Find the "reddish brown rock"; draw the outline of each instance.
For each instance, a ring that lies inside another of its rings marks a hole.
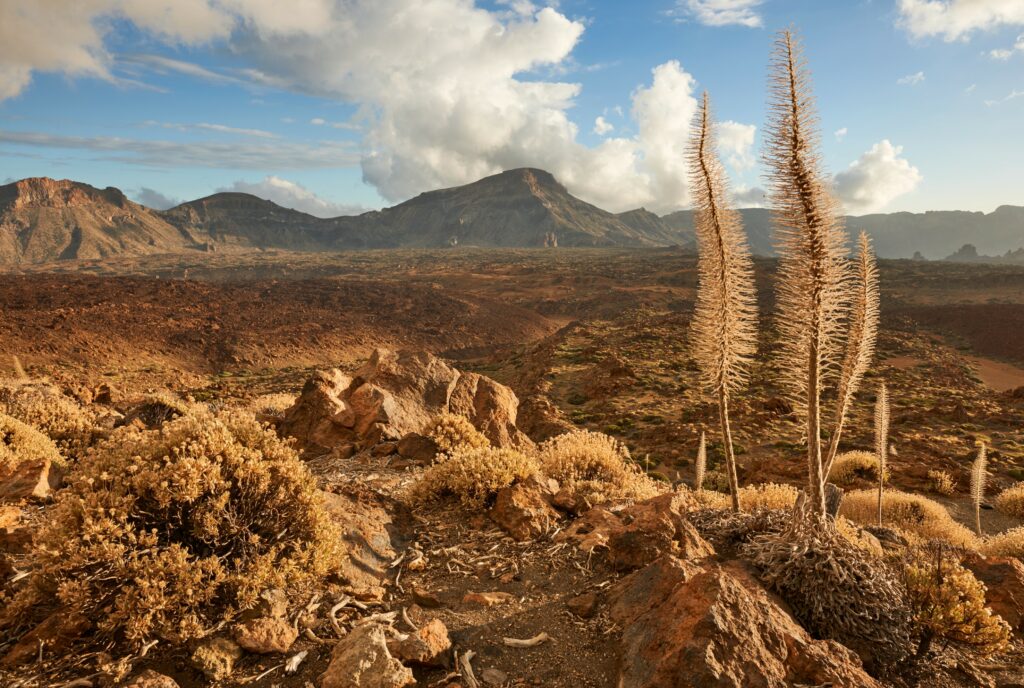
[[[426,608],[438,608],[442,606],[442,603],[438,597],[415,585],[412,589],[412,597],[415,603],[421,607]]]
[[[503,592],[468,592],[463,598],[463,603],[489,607],[504,604],[514,601],[515,597],[509,593]]]
[[[611,618],[622,627],[622,659],[618,685],[622,688],[673,688],[680,685],[721,686],[740,688],[784,688],[797,684],[880,688],[879,684],[863,671],[858,656],[837,642],[813,640],[742,566],[707,563],[702,566],[667,556],[617,583],[609,592]]]
[[[516,426],[519,404],[519,400],[510,388],[491,379],[472,372],[461,372],[450,400],[449,412],[467,417],[479,431],[491,441],[492,445],[499,447],[532,448],[533,442]]]
[[[171,677],[159,673],[150,669],[146,669],[126,683],[124,688],[179,688],[179,684]]]
[[[62,480],[60,472],[51,463],[49,459],[23,461],[5,471],[0,471],[0,501],[8,501],[12,502],[24,499],[44,499],[49,496],[52,490],[58,488]]]
[[[451,643],[446,625],[438,619],[434,619],[415,632],[400,639],[395,639],[388,642],[389,649],[393,656],[406,663],[413,663],[428,666],[440,666],[444,664],[447,654],[451,648]]]
[[[636,504],[623,511],[619,516],[625,525],[610,532],[608,538],[608,557],[611,564],[616,570],[627,571],[645,566],[664,554],[670,554],[688,560],[699,560],[714,554],[714,549],[685,518],[686,508],[686,496],[670,492]]]
[[[287,409],[278,425],[278,430],[282,435],[295,438],[299,447],[305,449],[326,450],[349,441],[354,437],[353,427],[355,422],[354,412],[345,398],[352,380],[336,369],[317,372],[307,381],[294,405]]]
[[[596,507],[585,512],[565,529],[557,534],[553,539],[557,542],[573,542],[581,551],[591,552],[598,548],[606,547],[611,534],[623,528],[622,520],[616,515],[604,507]]]
[[[280,618],[264,617],[247,621],[237,625],[234,630],[234,640],[241,647],[247,651],[259,654],[282,654],[288,651],[299,635],[297,629],[285,620]]]
[[[356,627],[336,644],[332,652],[330,663],[319,679],[320,688],[401,688],[415,684],[413,673],[392,656],[387,646],[385,628],[378,624],[366,624]]]
[[[438,446],[434,440],[418,433],[407,433],[398,443],[397,448],[398,454],[402,457],[425,465],[433,462],[438,452]]]
[[[58,612],[50,616],[22,637],[7,653],[0,662],[4,668],[13,668],[34,661],[38,658],[41,644],[45,654],[50,657],[63,651],[90,629],[93,624],[83,615]]]
[[[566,602],[566,606],[569,611],[580,618],[587,619],[591,618],[596,612],[599,602],[599,598],[597,594],[593,592],[588,592],[572,598]]]
[[[374,495],[339,494],[323,492],[325,508],[342,530],[346,548],[341,574],[356,593],[379,587],[386,574],[388,565],[397,557],[389,529],[393,520],[378,496]]]
[[[978,555],[971,555],[963,562],[986,587],[986,603],[993,611],[1004,619],[1015,630],[1024,630],[1024,564],[1019,559],[1010,557],[985,557]]]
[[[498,491],[494,504],[489,513],[491,519],[514,539],[522,541],[529,540],[548,532],[562,517],[550,504],[556,491],[547,482],[536,476]]]

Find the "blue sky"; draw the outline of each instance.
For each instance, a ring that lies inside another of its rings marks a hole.
[[[635,2],[564,0],[551,7],[522,0],[475,2],[468,0],[236,0],[5,0],[0,9],[0,180],[44,175],[118,187],[155,206],[229,189],[245,190],[324,217],[389,205],[431,188],[461,184],[510,167],[531,165],[551,170],[578,196],[614,211],[643,205],[661,213],[687,205],[689,199],[683,157],[696,98],[708,88],[721,126],[720,141],[739,203],[747,206],[760,198],[760,133],[764,123],[766,67],[775,30],[792,25],[800,31],[816,82],[825,162],[849,212],[943,209],[991,210],[1001,204],[1024,204],[1024,0],[647,0]]]

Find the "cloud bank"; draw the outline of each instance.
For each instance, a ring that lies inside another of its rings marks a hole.
[[[1006,26],[1024,26],[1024,3],[1019,0],[898,0],[899,23],[914,37],[941,36],[946,42],[962,39],[977,31],[991,30]]]
[[[922,174],[905,159],[901,157],[902,147],[893,145],[889,140],[883,140],[864,153],[845,170],[835,175],[833,187],[848,213],[856,214],[880,210],[896,198],[914,190],[922,180]]]

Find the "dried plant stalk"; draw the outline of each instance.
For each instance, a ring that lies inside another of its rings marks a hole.
[[[701,490],[703,485],[706,474],[706,437],[704,431],[702,431],[695,461],[695,468],[694,481],[696,490]]]
[[[757,349],[757,313],[752,261],[739,214],[729,205],[726,175],[716,151],[715,133],[710,110],[709,98],[706,92],[697,113],[688,159],[695,198],[695,223],[699,252],[699,286],[691,332],[692,351],[706,389],[717,397],[722,435],[733,510],[739,511],[739,489],[729,416],[729,402],[731,395],[746,386],[750,364]]]
[[[781,377],[796,407],[806,418],[809,508],[824,514],[824,469],[821,444],[821,388],[837,381],[844,352],[844,326],[849,310],[849,268],[845,250],[845,236],[837,206],[821,167],[818,136],[810,80],[798,41],[789,30],[779,33],[772,60],[769,103],[770,121],[766,131],[765,163],[769,171],[769,196],[779,239],[780,275],[777,295]]]
[[[874,355],[879,321],[879,294],[877,265],[869,237],[865,232],[861,232],[858,242],[858,252],[855,267],[856,272],[853,306],[850,316],[845,354],[839,380],[833,426],[828,453],[823,474],[827,480],[837,453],[848,413],[858,389]]]
[[[888,437],[890,418],[890,410],[886,383],[883,382],[880,386],[876,402],[875,415],[875,448],[878,460],[878,525],[883,526],[883,496],[885,479],[887,468],[888,446]]]
[[[977,456],[972,466],[970,486],[975,515],[975,524],[976,532],[979,536],[983,535],[980,516],[981,506],[984,496],[987,473],[987,451],[985,443],[983,441],[979,443]]]

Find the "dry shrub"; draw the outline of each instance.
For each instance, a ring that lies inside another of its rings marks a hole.
[[[484,508],[500,490],[539,472],[539,465],[534,457],[514,450],[488,447],[457,450],[445,461],[430,466],[413,485],[412,494],[417,501],[428,501],[445,497],[455,497],[467,508],[475,510]]]
[[[610,436],[597,432],[582,430],[563,434],[545,441],[539,449],[539,462],[545,474],[555,479],[578,498],[592,505],[623,501],[637,501],[652,497],[664,491],[664,487],[648,477],[631,461],[628,449]]]
[[[6,473],[21,463],[29,461],[40,461],[49,460],[52,464],[63,465],[63,459],[53,442],[43,433],[11,416],[0,414],[0,474]]]
[[[1000,617],[986,607],[985,586],[968,570],[962,566],[960,558],[949,546],[933,543],[926,546],[912,549],[906,554],[903,566],[903,579],[911,606],[918,643],[917,654],[920,658],[927,654],[934,641],[944,641],[976,655],[986,656],[1002,650],[1008,643],[1011,631],[1010,626]]]
[[[836,530],[851,544],[876,558],[881,558],[885,556],[885,551],[877,537],[873,535],[844,517],[840,516],[835,520]]]
[[[35,539],[32,584],[19,592],[0,618],[0,627],[10,632],[50,611],[66,617],[81,614],[95,623],[95,641],[138,647],[153,637],[178,642],[202,636],[256,602],[263,589],[307,587],[336,569],[343,553],[339,530],[327,514],[314,480],[293,449],[251,416],[236,412],[197,411],[151,431],[126,426],[97,445],[83,460]]]
[[[1024,525],[1006,531],[1002,533],[986,537],[981,544],[980,549],[981,553],[987,556],[996,556],[1024,558]]]
[[[900,661],[909,653],[910,635],[908,603],[901,583],[884,562],[850,543],[828,517],[806,514],[794,520],[789,530],[757,536],[741,549],[742,553],[756,568],[762,581],[782,596],[791,607],[796,619],[815,637],[837,640],[855,651],[874,669]]]
[[[248,408],[257,415],[274,416],[280,415],[287,409],[294,405],[296,398],[294,395],[286,393],[272,393],[261,395],[255,398],[248,403]]]
[[[791,510],[796,501],[798,490],[794,486],[771,483],[761,483],[742,487],[739,491],[739,499],[741,510],[745,512],[753,512],[766,509],[771,510]],[[730,507],[731,501],[729,495],[716,491],[703,490],[692,492],[693,499],[699,507],[713,509],[725,509]]]
[[[927,474],[929,489],[933,492],[945,496],[949,496],[955,493],[955,481],[952,475],[946,471],[942,470],[929,470]]]
[[[786,511],[763,510],[734,512],[729,509],[729,499],[723,499],[721,505],[713,508],[702,508],[688,513],[687,518],[694,526],[700,534],[712,543],[717,553],[727,556],[735,552],[736,547],[748,542],[751,538],[768,533],[777,533],[787,529],[790,519],[790,512]]]
[[[958,546],[976,548],[977,538],[969,529],[954,520],[941,504],[922,496],[895,490],[885,490],[883,498],[883,517],[886,524],[923,540],[939,540]],[[840,514],[861,525],[872,525],[877,523],[877,490],[857,490],[846,493],[840,508]]]
[[[876,453],[865,451],[850,451],[838,455],[833,464],[829,478],[837,484],[848,485],[858,478],[877,482],[879,461]],[[884,478],[888,480],[888,469]]]
[[[53,441],[65,457],[73,458],[84,452],[90,443],[95,417],[75,401],[62,393],[59,389],[48,384],[23,384],[19,385],[5,385],[0,388],[0,411],[38,429]]]
[[[150,429],[158,428],[165,423],[174,419],[186,416],[194,412],[202,412],[202,406],[182,399],[168,391],[160,391],[145,397],[128,411],[122,421],[125,425],[138,422]]]
[[[466,417],[458,414],[442,413],[435,417],[425,430],[424,434],[432,439],[438,447],[437,461],[445,460],[457,451],[487,448],[491,446],[489,440],[475,428]]]
[[[1024,482],[1019,482],[999,494],[995,499],[995,507],[1002,513],[1018,518],[1024,518]]]
[[[702,489],[711,491],[718,494],[724,494],[727,498],[729,495],[729,478],[725,471],[719,470],[706,471],[701,485]]]

